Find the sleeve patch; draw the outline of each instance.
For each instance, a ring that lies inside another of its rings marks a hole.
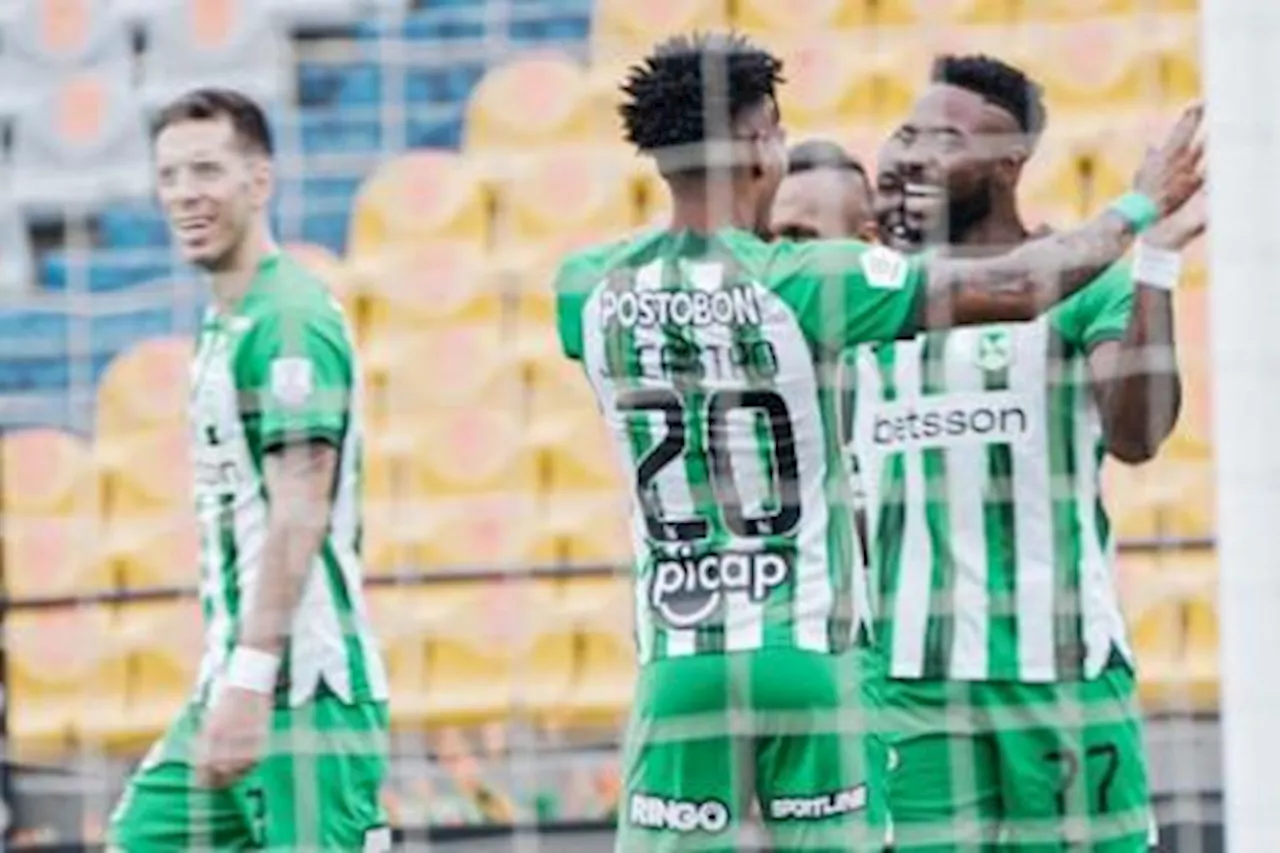
[[[869,249],[861,255],[860,262],[869,287],[890,290],[901,290],[908,280],[909,262],[905,256],[884,246],[877,246]]]
[[[315,385],[313,366],[308,359],[296,357],[280,357],[271,362],[269,386],[271,393],[279,403],[286,407],[297,408],[303,406],[309,399],[314,391]]]

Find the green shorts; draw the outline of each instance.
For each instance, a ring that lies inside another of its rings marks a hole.
[[[866,676],[871,663],[858,652],[835,656],[781,649],[663,660],[642,668],[622,754],[623,795],[619,808],[617,853],[683,853],[687,851],[736,852],[741,832],[756,808],[777,853],[797,851],[878,851],[884,846],[885,818],[883,780],[887,754],[880,740],[867,737],[863,709],[875,699],[865,694],[877,681]]]
[[[1147,850],[1154,842],[1154,824],[1150,804],[1141,719],[1135,701],[1135,680],[1128,666],[1119,662],[1093,680],[1058,684],[981,683],[891,680],[882,689],[890,743],[889,802],[895,849],[904,853],[968,851],[1018,851],[1022,853],[1133,853]]]
[[[380,800],[380,789],[386,775],[388,714],[385,703],[346,704],[331,696],[320,696],[299,707],[276,709],[269,755],[239,783],[224,790],[205,789],[195,783],[192,750],[203,708],[191,705],[147,755],[129,783],[112,817],[108,833],[108,849],[140,853],[255,850],[359,853],[390,850],[390,832]]]

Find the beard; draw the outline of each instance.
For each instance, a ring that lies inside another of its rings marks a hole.
[[[961,242],[973,228],[987,219],[991,214],[994,204],[994,185],[990,177],[981,178],[972,191],[962,194],[951,194],[947,205],[946,220],[939,229],[947,242],[952,244]]]

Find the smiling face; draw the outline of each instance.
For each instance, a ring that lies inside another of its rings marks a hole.
[[[269,201],[272,181],[269,157],[252,150],[239,138],[229,118],[217,118],[180,120],[164,127],[156,137],[154,156],[158,197],[173,240],[185,261],[210,271],[217,271],[231,264]]]
[[[799,240],[850,238],[869,239],[875,234],[869,185],[859,172],[830,168],[816,168],[788,175],[781,184],[772,207],[770,230],[772,237]]]
[[[999,199],[1012,199],[1026,153],[1026,141],[1013,116],[969,90],[945,84],[933,84],[915,105],[911,114],[883,145],[878,160],[876,214],[882,238],[897,250],[914,250],[929,242],[959,243],[968,231],[988,217]]]

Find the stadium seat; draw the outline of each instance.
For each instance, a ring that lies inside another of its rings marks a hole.
[[[567,251],[594,241],[611,240],[641,224],[638,213],[638,173],[641,163],[633,153],[621,147],[561,147],[533,153],[505,172],[498,189],[497,208],[500,244],[536,247],[549,251]]]
[[[3,545],[5,592],[18,602],[34,599],[60,599],[105,592],[114,588],[119,580],[108,564],[99,559],[99,523],[97,517],[70,517],[33,520],[5,519]]]
[[[521,368],[513,353],[503,345],[503,330],[499,325],[461,324],[431,329],[424,333],[404,333],[399,336],[372,336],[366,349],[365,368],[368,379],[366,395],[374,419],[394,432],[415,427],[424,418],[438,412],[448,413],[471,407],[494,407],[512,411],[521,404]]]
[[[737,0],[733,7],[733,23],[735,28],[766,43],[773,38],[795,33],[837,31],[864,26],[869,23],[872,5],[864,0],[798,0],[782,4],[768,0]]]
[[[422,241],[455,238],[486,244],[490,238],[489,194],[474,163],[462,155],[449,151],[420,150],[383,162],[366,181],[357,196],[351,216],[348,253],[352,259],[380,252],[388,247],[416,245]]]
[[[392,723],[396,727],[420,724],[424,720],[427,699],[425,672],[428,635],[442,598],[436,595],[438,587],[434,585],[376,586],[368,589],[365,595],[371,620],[381,644],[388,677]]]
[[[1214,529],[1214,502],[1215,490],[1211,451],[1209,446],[1176,430],[1154,461],[1138,467],[1126,466],[1111,461],[1104,470],[1104,492],[1112,517],[1114,535],[1121,542],[1157,541],[1167,543],[1202,540],[1212,536]]]
[[[1091,151],[1088,138],[1067,128],[1056,128],[1044,136],[1024,168],[1020,189],[1020,201],[1027,208],[1024,212],[1034,225],[1048,224],[1056,228],[1068,227],[1085,215],[1086,180],[1090,172],[1088,156]]]
[[[149,107],[155,108],[195,87],[212,84],[234,88],[268,104],[292,98],[293,61],[289,41],[272,18],[269,8],[259,0],[176,0],[159,8],[147,20],[147,48],[142,61],[142,98]]]
[[[33,757],[62,751],[73,744],[102,745],[123,721],[125,713],[126,662],[120,651],[117,631],[110,607],[103,605],[72,606],[15,610],[7,615],[5,629],[7,671],[8,733],[19,756]]]
[[[1130,641],[1137,660],[1140,702],[1149,713],[1176,706],[1178,694],[1177,683],[1181,676],[1185,653],[1185,616],[1184,579],[1171,570],[1162,554],[1130,554],[1123,557],[1120,566],[1127,593],[1122,603],[1130,629]]]
[[[136,751],[147,746],[172,722],[193,694],[204,649],[204,623],[199,601],[194,596],[170,601],[131,601],[118,606],[117,616],[129,662],[126,695],[126,720],[111,736],[112,748],[122,751]]]
[[[631,495],[620,489],[615,491],[585,492],[554,491],[547,497],[549,508],[543,528],[545,536],[552,536],[557,544],[558,564],[592,568],[605,567],[629,567],[635,560],[631,522]]]
[[[433,724],[469,724],[506,717],[553,713],[563,707],[569,691],[573,660],[573,635],[561,625],[549,630],[543,615],[554,610],[555,588],[547,582],[506,581],[450,585],[454,589],[442,588],[440,594],[454,596],[453,606],[432,626],[427,652],[427,721]],[[490,615],[486,620],[475,620],[474,613],[482,611]]]
[[[537,504],[530,495],[495,494],[436,501],[426,505],[420,522],[423,526],[420,569],[476,569],[484,571],[510,571],[531,566],[550,565],[554,560],[554,541],[547,537],[540,522]]]
[[[188,588],[199,582],[199,533],[194,511],[186,506],[162,513],[111,519],[103,527],[101,540],[97,544],[98,571],[109,574],[128,589],[159,588],[171,589]]]
[[[185,423],[169,423],[150,429],[101,436],[95,446],[95,454],[103,477],[104,499],[103,506],[104,516],[109,520],[167,513],[190,505],[193,473],[190,449],[190,432]]]
[[[537,488],[539,474],[533,445],[529,441],[521,412],[488,406],[438,412],[420,423],[410,459],[418,482],[417,487],[423,495],[452,496],[499,491],[517,494],[532,493]]]
[[[110,201],[147,196],[152,186],[149,145],[143,118],[128,80],[89,72],[67,76],[18,117],[13,130],[12,165],[9,190],[14,203],[32,216],[60,215],[69,210],[91,211]]]
[[[1014,60],[1043,85],[1050,114],[1094,113],[1101,102],[1113,108],[1135,107],[1158,102],[1161,91],[1160,70],[1150,40],[1140,38],[1131,19],[1082,19],[1071,25],[1047,24],[1025,28]]]
[[[162,428],[185,430],[188,420],[191,363],[194,349],[192,340],[186,337],[166,336],[149,339],[116,356],[110,363],[98,386],[96,401],[95,434],[107,442],[136,436],[138,432]]]
[[[639,4],[633,0],[596,0],[592,19],[591,48],[593,61],[603,63],[625,58],[629,60],[644,55],[660,40],[681,33],[722,30],[728,22],[728,4],[723,0],[656,0]]]
[[[108,4],[94,0],[21,0],[10,18],[2,22],[4,49],[0,54],[0,114],[13,116],[32,106],[33,99],[62,75],[89,70],[107,77],[127,78],[131,70],[132,50],[128,32]]]
[[[1019,17],[1025,21],[1050,21],[1056,23],[1072,23],[1085,18],[1110,16],[1119,17],[1132,16],[1141,11],[1148,5],[1144,0],[1020,0]]]
[[[602,129],[593,108],[589,78],[582,66],[565,55],[547,52],[528,55],[494,66],[473,90],[466,108],[463,145],[469,152],[501,153],[554,145],[580,143],[597,136]]]
[[[1166,107],[1179,108],[1202,96],[1200,36],[1200,17],[1193,14],[1161,16],[1158,27],[1159,36],[1156,48],[1156,58],[1160,83],[1159,102]]]
[[[8,433],[0,443],[2,471],[0,475],[0,510],[7,521],[50,520],[73,518],[95,519],[99,513],[101,498],[91,450],[84,441],[67,433],[47,428],[27,428]]]
[[[386,251],[376,256],[364,257],[351,267],[366,306],[365,323],[371,335],[384,336],[392,334],[417,335],[430,334],[431,327],[457,323],[498,324],[502,321],[503,300],[481,246],[470,242],[440,240]]]
[[[779,91],[779,104],[783,122],[789,131],[798,132],[836,126],[850,126],[871,120],[876,110],[876,76],[873,59],[876,49],[866,33],[854,32],[839,33],[819,30],[808,34],[793,34],[784,42],[779,42],[778,51],[784,63],[785,84]]]
[[[953,28],[959,25],[994,25],[1012,23],[1018,19],[1022,3],[1018,0],[882,0],[873,4],[873,20],[876,26],[917,26],[921,31],[933,28]]]
[[[562,609],[565,618],[578,628],[583,638],[583,657],[566,709],[571,722],[581,725],[615,725],[624,718],[631,704],[636,671],[636,654],[633,634],[635,601],[629,571],[610,577],[573,578],[565,581]]]
[[[547,410],[535,406],[532,423],[532,441],[542,455],[548,472],[548,488],[557,491],[622,493],[624,480],[618,455],[601,414],[596,408],[557,408],[552,404]]]

